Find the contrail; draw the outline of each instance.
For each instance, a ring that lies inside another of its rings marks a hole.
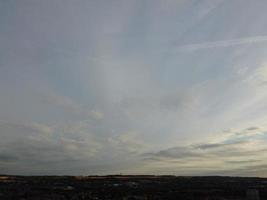
[[[263,42],[267,42],[267,36],[257,36],[255,37],[250,37],[234,39],[230,40],[226,40],[211,42],[200,43],[184,45],[180,46],[179,45],[176,49],[179,51],[184,51],[189,52],[204,49],[216,48],[223,47],[227,47],[239,45],[251,44]]]

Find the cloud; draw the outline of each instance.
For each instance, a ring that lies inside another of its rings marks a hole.
[[[61,109],[69,115],[74,115],[83,118],[89,118],[97,120],[99,120],[103,119],[104,115],[105,114],[97,109],[91,109],[87,107],[82,104],[78,103],[71,98],[67,96],[57,94],[51,91],[45,94],[39,94],[39,97],[42,104],[47,104],[47,105],[55,107],[57,109]]]
[[[204,150],[208,149],[221,148],[229,147],[238,145],[239,144],[243,144],[247,142],[244,141],[235,141],[231,143],[210,143],[198,145],[195,146],[195,148],[198,148]]]
[[[258,160],[252,159],[250,160],[236,160],[226,161],[226,163],[235,164],[250,164],[254,162],[257,162],[255,163],[260,162],[263,160]]]
[[[101,112],[96,110],[92,110],[89,115],[93,117],[95,119],[99,120],[104,118],[104,113]]]
[[[162,158],[174,158],[178,159],[193,158],[201,157],[202,156],[200,152],[195,151],[191,148],[187,146],[181,147],[183,146],[179,147],[170,148],[165,150],[162,150],[158,152],[154,153],[147,153],[143,154],[144,157],[148,157],[157,158],[157,157]]]
[[[170,111],[183,111],[185,110],[190,111],[194,109],[198,102],[197,103],[197,98],[193,95],[189,93],[189,91],[186,92],[180,92],[163,95],[161,96],[160,101],[158,106],[163,109],[166,109]]]
[[[142,152],[143,150],[148,148],[149,145],[142,140],[135,131],[131,130],[124,133],[120,134],[116,136],[113,136],[107,139],[109,143],[122,151],[127,151],[131,153],[137,154],[138,152]]]
[[[257,83],[262,84],[260,85],[266,84],[267,80],[267,63],[262,63],[261,66],[258,67],[255,71],[253,75],[252,77],[251,75],[251,79],[254,79]]]
[[[217,168],[217,174],[222,174],[228,170],[235,170],[252,167],[255,165],[259,166],[264,164],[266,159],[266,140],[263,138],[258,138],[251,134],[248,138],[246,133],[241,137],[239,133],[245,133],[249,131],[260,130],[254,127],[250,127],[229,136],[226,132],[224,139],[221,138],[216,142],[212,139],[199,144],[193,143],[182,146],[178,146],[171,148],[161,150],[157,152],[150,152],[142,154],[144,161],[146,167],[150,167],[154,170],[164,172],[164,170],[177,168],[179,173],[182,169],[186,172],[192,173],[194,170],[194,173],[212,173],[215,168]],[[205,167],[203,169],[199,166]],[[160,166],[158,168],[154,166]]]
[[[91,140],[85,140],[73,139],[66,137],[60,137],[55,135],[55,130],[46,125],[33,123],[26,123],[2,122],[1,120],[0,127],[1,136],[0,147],[0,165],[4,168],[8,168],[9,171],[13,173],[31,173],[31,171],[41,174],[45,172],[45,168],[49,168],[55,166],[62,169],[65,166],[61,163],[68,163],[71,169],[78,166],[82,163],[88,163],[96,154],[100,148],[100,144],[91,138]],[[23,167],[26,171],[20,171]]]
[[[7,162],[14,161],[18,160],[18,158],[14,156],[3,153],[1,154],[0,155],[0,163],[3,162]]]
[[[224,40],[211,42],[207,42],[192,44],[177,46],[176,49],[179,53],[179,51],[187,52],[191,52],[199,50],[215,48],[222,48],[240,45],[256,44],[259,43],[267,42],[267,36],[264,35],[262,36],[247,37],[229,40]]]
[[[33,137],[35,138],[44,139],[52,136],[52,135],[54,131],[52,127],[42,124],[38,123],[18,122],[0,121],[1,140],[0,143],[5,143],[9,141],[23,139],[24,137],[29,138]]]
[[[260,128],[256,127],[250,127],[246,129],[249,131],[258,130]]]
[[[257,126],[266,122],[266,50],[264,46],[266,40],[266,3],[253,2],[245,4],[241,1],[236,1],[232,4],[222,0],[206,0],[198,2],[192,0],[143,2],[128,1],[116,2],[91,1],[76,3],[50,3],[36,0],[36,3],[16,3],[16,7],[6,2],[0,9],[4,16],[0,20],[4,26],[0,31],[1,50],[0,57],[0,120],[6,120],[5,123],[0,122],[0,158],[6,169],[31,172],[31,170],[42,172],[49,168],[57,172],[67,167],[70,174],[82,169],[83,173],[92,172],[104,172],[111,173],[117,169],[127,168],[130,173],[139,165],[139,172],[144,172],[143,163],[147,166],[148,161],[159,165],[147,167],[147,172],[152,173],[167,169],[166,173],[176,169],[192,169],[196,166],[209,169],[224,167],[228,170],[232,167],[227,161],[240,161],[233,167],[243,166],[242,161],[256,157],[259,165],[264,149],[263,139],[266,128]],[[241,47],[218,51],[206,52],[201,50],[228,47]],[[210,137],[211,134],[220,132],[231,127],[236,128],[231,131]],[[32,167],[25,163],[38,163]],[[188,51],[194,54],[179,53]]]

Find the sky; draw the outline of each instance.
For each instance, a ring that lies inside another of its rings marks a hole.
[[[43,175],[82,175],[125,174],[213,175],[242,176],[256,176],[267,177],[267,11],[267,1],[251,0],[116,0],[0,0],[0,170],[0,174]]]

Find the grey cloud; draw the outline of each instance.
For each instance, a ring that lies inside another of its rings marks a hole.
[[[204,149],[209,149],[223,147],[227,145],[228,144],[215,143],[213,144],[204,144],[197,146],[195,147],[197,148],[202,149],[206,150]]]
[[[49,127],[45,125],[36,123],[24,123],[26,122],[21,123],[4,121],[0,121],[0,125],[1,139],[0,144],[14,140],[18,140],[23,138],[26,137],[46,138],[47,137],[52,133],[52,128]]]
[[[18,159],[18,157],[11,155],[3,153],[0,153],[0,163],[3,162],[17,161]]]
[[[263,160],[236,160],[234,161],[225,161],[226,163],[235,164],[252,164],[256,162],[256,163],[261,161]]]
[[[67,138],[55,137],[47,126],[38,124],[24,124],[1,122],[0,127],[1,136],[0,147],[0,162],[2,166],[18,172],[22,168],[27,168],[38,171],[39,173],[43,173],[44,168],[48,167],[49,168],[53,166],[64,168],[63,162],[71,166],[80,165],[79,163],[86,163],[93,159],[96,153],[100,147],[95,141],[79,140]],[[12,135],[9,139],[4,136],[9,136]],[[59,164],[62,166],[57,166]]]
[[[233,141],[235,142],[223,143],[211,143],[196,145],[195,148],[198,149],[206,150],[208,149],[221,148],[235,146],[239,144],[244,144],[247,142],[245,141]]]
[[[188,94],[184,92],[166,92],[168,93],[160,94],[150,94],[150,96],[144,96],[146,95],[141,96],[131,97],[127,97],[123,98],[120,102],[120,105],[125,108],[134,108],[132,109],[141,108],[147,110],[155,109],[159,109],[158,108],[176,112],[178,110],[183,111],[181,110],[188,109],[192,109],[192,108],[196,103],[196,102],[193,95],[192,94]]]
[[[210,159],[216,160],[221,159],[227,163],[246,164],[246,162],[241,162],[245,160],[250,161],[253,156],[257,157],[261,157],[265,155],[267,150],[263,145],[257,145],[263,143],[258,143],[264,141],[258,139],[248,138],[245,136],[240,138],[239,134],[243,131],[237,134],[235,133],[227,137],[223,140],[219,142],[209,142],[198,144],[192,144],[184,146],[179,146],[163,150],[156,152],[152,152],[146,153],[142,155],[146,160],[152,160],[150,161],[165,158],[166,163],[170,159],[176,159],[181,161],[185,161],[188,159],[194,159],[198,160],[207,161]],[[227,160],[232,158],[232,160],[237,159],[236,162]],[[252,159],[256,162],[259,162],[259,159]],[[248,128],[244,130],[252,130],[252,128]]]
[[[154,158],[154,159],[158,157],[159,158],[171,158],[182,159],[196,157],[194,158],[199,157],[203,156],[203,155],[197,152],[194,152],[190,147],[186,147],[187,146],[183,147],[176,147],[164,150],[158,151],[160,152],[152,153],[146,153],[141,156],[143,156],[147,158]]]
[[[192,95],[182,93],[178,93],[178,94],[175,93],[173,94],[163,96],[160,100],[159,106],[164,109],[175,111],[177,111],[179,108],[181,111],[186,109],[188,110],[191,110],[195,104],[196,103]]]
[[[155,97],[141,96],[139,97],[124,97],[119,103],[119,105],[126,109],[141,109],[150,110],[156,107],[157,101]]]
[[[98,120],[103,118],[105,116],[102,112],[95,108],[86,106],[76,102],[71,98],[70,97],[56,94],[50,91],[50,93],[46,94],[39,94],[39,96],[41,103],[48,105],[49,107],[53,107],[56,109],[62,109],[63,112],[74,117],[82,118],[86,118],[94,120]]]
[[[46,140],[24,139],[23,140],[15,141],[5,144],[7,145],[2,145],[1,150],[3,152],[7,152],[8,154],[3,156],[4,159],[6,155],[9,158],[17,158],[18,162],[15,164],[20,164],[28,162],[39,164],[42,163],[48,163],[66,161],[84,160],[88,160],[92,155],[95,151],[87,144],[82,142],[72,141],[66,141],[62,140],[58,141],[50,140],[52,139]]]
[[[258,130],[259,130],[259,127],[250,127],[246,129],[249,131]]]
[[[139,150],[142,145],[135,138],[123,136],[119,142],[119,145],[108,142],[105,137],[93,135],[90,134],[90,129],[91,123],[86,122],[68,123],[66,127],[60,127],[54,126],[53,130],[48,125],[30,123],[0,122],[0,132],[3,133],[0,142],[0,171],[9,173],[20,174],[78,174],[99,173],[97,174],[117,172],[116,170],[126,170],[134,164],[132,159],[136,156],[128,152],[134,150]],[[4,135],[8,136],[13,135],[3,140],[3,139]]]

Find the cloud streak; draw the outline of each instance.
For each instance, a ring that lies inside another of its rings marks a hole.
[[[267,42],[267,36],[265,35],[261,36],[249,37],[247,37],[229,40],[225,40],[210,42],[199,43],[193,44],[183,45],[179,46],[176,48],[178,51],[191,52],[204,49],[221,48],[229,47],[234,46],[242,45],[255,44],[260,43]]]

